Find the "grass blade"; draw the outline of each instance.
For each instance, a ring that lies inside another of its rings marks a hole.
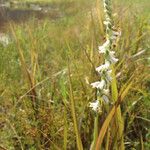
[[[132,85],[132,82],[130,82],[123,93],[121,94],[123,95],[120,95],[117,101],[113,107],[112,108],[104,122],[99,133],[98,139],[96,145],[96,150],[100,150],[103,140],[109,125],[112,119],[117,111],[118,106],[120,106],[120,104],[124,99],[124,98],[127,94]]]
[[[71,111],[73,119],[74,126],[74,130],[76,135],[76,139],[78,150],[83,150],[83,146],[81,140],[80,134],[79,134],[77,122],[75,109],[75,105],[73,93],[72,85],[71,76],[71,72],[69,62],[68,64],[68,68],[69,82],[70,95],[71,105]]]

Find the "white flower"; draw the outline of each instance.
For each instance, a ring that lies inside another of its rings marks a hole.
[[[111,32],[113,33],[113,36],[121,36],[121,31],[118,32],[116,31]]]
[[[115,41],[117,38],[117,36],[113,35],[112,34],[111,39]]]
[[[94,101],[96,102],[91,102],[89,103],[89,107],[91,107],[93,111],[98,112],[100,109],[100,104],[98,100]]]
[[[105,64],[102,65],[96,68],[97,73],[98,72],[102,72],[108,70],[110,66],[110,62],[108,61],[106,61]]]
[[[102,90],[106,84],[105,80],[101,79],[103,80],[92,83],[91,84],[92,87],[95,88]]]
[[[103,22],[105,26],[108,26],[110,24],[111,26],[111,19],[107,16],[106,15],[106,20],[104,21]]]
[[[114,55],[115,53],[115,51],[109,51],[110,56],[111,55]]]
[[[111,38],[114,42],[117,38],[118,37],[122,36],[121,35],[121,30],[120,32],[114,31],[112,31],[112,35]]]
[[[109,89],[103,89],[103,91],[102,91],[104,95],[109,95]]]
[[[106,53],[107,49],[110,45],[110,41],[108,40],[101,46],[99,46],[99,53]]]
[[[109,98],[105,95],[102,96],[102,97],[104,101],[104,102],[108,104],[109,102]]]
[[[104,21],[103,23],[108,26],[110,23],[109,21]]]
[[[119,60],[118,59],[114,57],[110,57],[110,61],[113,63],[115,63]]]
[[[112,70],[108,70],[105,75],[106,80],[109,82],[113,81],[112,80]]]
[[[115,58],[114,54],[116,53],[113,51],[109,51],[108,58],[108,59],[111,63],[115,63],[119,60],[116,58]]]

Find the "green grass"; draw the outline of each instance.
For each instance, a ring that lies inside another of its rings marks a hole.
[[[35,18],[21,24],[13,24],[8,28],[7,32],[11,35],[12,41],[7,47],[0,46],[0,125],[1,129],[0,134],[0,147],[10,150],[18,150],[22,149],[37,150],[42,150],[69,149],[67,150],[77,149],[76,138],[81,149],[80,137],[85,150],[89,148],[92,141],[93,123],[94,115],[87,104],[95,98],[95,93],[88,84],[98,79],[98,77],[94,70],[95,67],[102,62],[103,58],[98,56],[97,47],[104,42],[104,32],[101,25],[103,14],[97,11],[103,12],[96,3],[96,1],[88,2],[84,0],[79,0],[72,3],[63,2],[63,5],[59,5],[60,9],[65,13],[64,17],[56,21],[46,19],[37,21]],[[115,69],[116,69],[118,88],[118,92],[123,100],[121,104],[122,113],[125,124],[124,134],[125,138],[125,145],[126,149],[141,149],[142,146],[147,150],[150,148],[149,141],[150,132],[148,132],[150,120],[149,115],[150,97],[149,90],[150,78],[149,74],[148,61],[150,47],[149,40],[150,32],[149,17],[148,15],[149,1],[147,0],[136,2],[136,6],[131,4],[136,1],[133,0],[128,2],[117,1],[114,3],[115,11],[118,15],[113,18],[122,32],[122,36],[116,47],[117,56],[120,60]],[[108,114],[105,107],[103,112],[99,119],[101,126]],[[133,56],[142,50],[147,50],[144,54],[137,56]],[[132,81],[132,88],[127,89]],[[141,6],[140,10],[135,9]],[[105,147],[106,140],[103,144]]]

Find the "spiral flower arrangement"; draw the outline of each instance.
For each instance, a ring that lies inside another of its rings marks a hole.
[[[99,53],[104,55],[104,64],[101,65],[96,68],[96,70],[99,74],[101,76],[101,80],[93,83],[91,83],[92,88],[96,88],[97,90],[97,97],[101,97],[102,98],[104,103],[109,103],[110,99],[110,92],[109,88],[112,80],[112,75],[111,65],[116,63],[118,60],[115,56],[115,51],[112,50],[112,46],[115,42],[117,38],[118,35],[119,37],[121,33],[117,32],[113,30],[112,16],[110,0],[103,0],[104,7],[105,19],[104,23],[106,30],[106,40],[104,44],[98,48],[99,52]],[[100,108],[100,104],[99,100],[94,101],[96,102],[91,102],[89,107],[91,107],[93,111],[98,112],[99,112]]]

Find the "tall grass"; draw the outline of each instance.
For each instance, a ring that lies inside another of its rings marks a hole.
[[[99,1],[90,1],[90,4],[86,1],[78,1],[69,5],[65,8],[66,16],[54,22],[50,20],[39,20],[33,19],[23,24],[11,24],[8,33],[11,34],[12,42],[6,47],[0,46],[0,115],[0,148],[10,150],[29,149],[33,150],[44,149],[54,150],[57,149],[89,149],[93,140],[94,116],[93,111],[88,107],[90,102],[96,97],[96,92],[91,88],[90,83],[100,79],[95,70],[96,66],[103,63],[103,57],[98,55],[97,47],[105,41],[103,21],[104,20],[103,9]],[[149,27],[150,27],[147,14],[141,10],[139,14],[133,5],[126,3],[122,7],[122,1],[113,2],[113,14],[116,13],[113,17],[118,29],[120,28],[122,32],[122,36],[116,45],[116,54],[120,61],[114,68],[118,87],[114,80],[112,88],[116,94],[115,102],[111,104],[109,109],[104,106],[98,120],[98,132],[100,139],[96,142],[104,149],[115,149],[115,143],[119,142],[114,134],[119,130],[116,127],[112,137],[112,129],[114,126],[116,113],[119,107],[122,111],[122,115],[124,122],[124,127],[123,132],[125,149],[149,149],[150,147],[148,139],[150,135],[149,130],[150,119],[148,114],[150,105],[149,84],[150,80],[149,71]],[[69,70],[68,67],[68,57],[69,59]]]

